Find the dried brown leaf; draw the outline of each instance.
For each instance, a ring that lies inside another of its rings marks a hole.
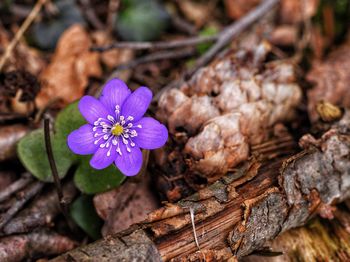
[[[235,20],[240,18],[248,12],[253,8],[260,3],[260,0],[225,0],[226,13],[227,13],[230,18]]]
[[[147,214],[159,207],[159,203],[151,189],[149,179],[144,175],[138,183],[128,181],[120,187],[105,193],[99,194],[94,197],[94,204],[99,216],[105,220],[105,224],[102,230],[102,235],[108,235],[116,233],[129,227],[130,225],[141,222],[147,218]]]
[[[36,102],[39,108],[44,108],[51,99],[61,99],[61,107],[77,99],[82,96],[87,85],[89,77],[101,77],[102,71],[99,61],[99,56],[97,53],[91,52],[89,50],[91,46],[91,38],[81,25],[73,25],[63,33],[59,41],[51,62],[41,75],[42,89],[36,98]]]
[[[185,16],[186,18],[195,23],[196,27],[199,28],[201,27],[209,21],[213,11],[214,6],[206,1],[202,2],[201,2],[190,0],[186,1],[177,1],[178,4],[180,9]]]
[[[281,2],[280,15],[280,19],[282,23],[289,24],[294,24],[302,22],[304,19],[308,19],[315,15],[319,4],[319,0],[282,0]]]

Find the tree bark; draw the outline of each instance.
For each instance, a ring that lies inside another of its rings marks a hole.
[[[350,124],[350,114],[346,113],[343,119],[317,140],[310,135],[304,136],[299,142],[306,149],[290,157],[296,145],[290,136],[284,135],[274,140],[255,147],[256,156],[213,184],[191,196],[174,204],[169,204],[149,214],[146,221],[118,234],[67,253],[52,261],[115,261],[117,253],[119,258],[136,259],[135,261],[158,261],[160,258],[165,261],[196,261],[205,259],[205,261],[225,261],[240,258],[262,247],[267,240],[273,239],[284,231],[303,225],[318,212],[326,209],[331,205],[344,200],[350,196]],[[195,243],[193,226],[191,222],[190,210],[194,210],[194,221],[199,248]]]
[[[253,252],[257,255],[250,255],[242,259],[242,262],[282,262],[305,261],[350,261],[350,229],[349,225],[350,221],[350,209],[341,204],[337,206],[337,209],[333,211],[333,217],[330,219],[326,219],[319,217],[314,218],[303,227],[301,227],[289,230],[270,242],[266,243],[272,251],[271,253],[265,251]],[[277,256],[270,257],[275,254]]]

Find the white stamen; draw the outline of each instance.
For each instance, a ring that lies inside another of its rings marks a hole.
[[[131,121],[135,119],[134,118],[133,116],[128,116],[127,120]]]
[[[120,120],[124,120],[126,118],[124,116],[120,116]]]
[[[132,123],[128,123],[127,127],[130,128],[134,125]]]
[[[122,156],[122,153],[119,147],[115,150],[119,153],[120,156]]]
[[[128,143],[128,142],[122,135],[122,140],[125,145],[129,144]]]
[[[137,125],[138,128],[142,128],[142,125],[140,124]]]
[[[104,140],[107,140],[109,137],[109,135],[107,134],[103,136]]]
[[[108,114],[107,119],[113,122],[115,121],[114,117],[110,115],[109,116]]]

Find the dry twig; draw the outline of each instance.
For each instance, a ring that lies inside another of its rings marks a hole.
[[[192,56],[196,54],[196,50],[190,49],[181,49],[183,50],[169,51],[162,51],[150,54],[133,60],[128,63],[119,65],[113,72],[111,75],[113,76],[117,71],[124,70],[135,67],[136,66],[142,64],[156,61],[170,59],[178,59]]]
[[[5,200],[14,193],[22,189],[26,186],[31,182],[34,180],[32,178],[28,176],[25,176],[21,178],[14,182],[9,186],[0,192],[0,202],[4,201]]]
[[[10,208],[5,214],[3,214],[0,220],[0,229],[2,229],[12,218],[15,214],[19,212],[22,207],[39,192],[40,192],[44,185],[42,182],[37,181],[31,184],[28,189],[24,190],[23,194],[20,199],[17,200]]]
[[[91,5],[90,0],[80,0],[81,5],[82,3],[84,13],[86,17],[86,18],[91,24],[94,28],[99,30],[103,30],[105,26],[96,15]]]
[[[236,22],[229,26],[221,32],[216,43],[201,57],[197,60],[195,65],[193,69],[186,75],[190,76],[200,68],[206,65],[214,58],[216,54],[226,46],[234,38],[263,16],[273,8],[280,0],[264,0],[261,4],[251,11],[244,16]]]
[[[7,60],[10,56],[11,55],[13,50],[22,36],[29,27],[31,23],[32,23],[39,13],[42,7],[47,1],[48,0],[38,0],[29,15],[25,20],[19,29],[16,33],[10,44],[7,47],[4,54],[3,55],[0,60],[0,70],[1,72]]]
[[[122,49],[122,48],[129,49],[143,50],[144,49],[167,49],[191,46],[203,43],[210,42],[214,41],[218,39],[219,35],[215,35],[213,36],[200,36],[182,39],[180,40],[167,41],[157,42],[117,42],[106,46],[98,47],[92,47],[91,49],[92,51],[103,52],[108,51],[115,48]]]

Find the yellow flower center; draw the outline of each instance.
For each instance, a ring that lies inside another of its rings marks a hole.
[[[121,124],[116,124],[112,127],[112,131],[111,129],[112,134],[116,136],[120,136],[123,132],[124,131],[123,126],[119,125]]]

